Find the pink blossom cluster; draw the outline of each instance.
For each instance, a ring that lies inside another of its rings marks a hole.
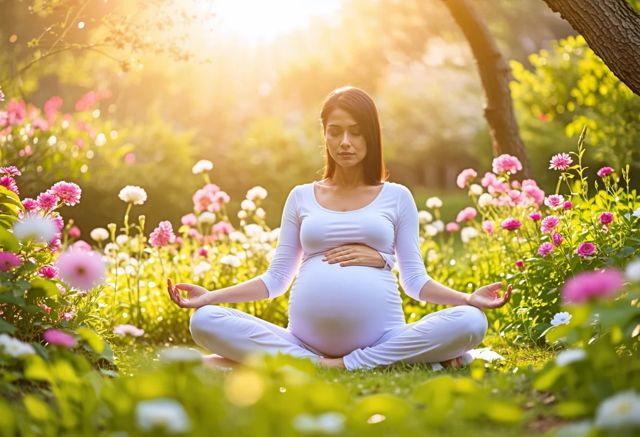
[[[456,218],[456,222],[461,223],[459,222],[469,221],[473,220],[477,215],[477,212],[475,208],[471,207],[467,207],[465,208],[459,212]]]
[[[462,189],[463,188],[467,187],[472,180],[477,176],[477,172],[474,169],[469,168],[462,170],[462,172],[458,175],[456,183],[458,187]]]
[[[486,188],[488,193],[495,196],[491,200],[491,204],[495,206],[526,207],[533,205],[540,206],[545,198],[545,193],[537,185],[536,181],[532,179],[526,179],[521,182],[517,181],[512,181],[510,185],[499,177],[493,173],[487,171],[481,180],[481,185]]]
[[[493,160],[492,165],[493,172],[498,174],[505,173],[514,174],[522,169],[522,165],[518,158],[514,156],[506,154],[504,154],[497,157]]]
[[[162,247],[174,242],[175,242],[176,237],[173,231],[171,223],[168,221],[161,221],[159,224],[150,235],[149,240],[150,244],[155,247]]]
[[[207,184],[201,189],[197,190],[193,196],[194,210],[198,213],[205,211],[213,212],[214,213],[220,211],[222,204],[230,202],[230,198],[226,192],[220,190],[218,186],[214,184]]]

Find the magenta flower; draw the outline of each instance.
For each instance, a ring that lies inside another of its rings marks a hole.
[[[47,265],[41,267],[38,271],[39,275],[46,278],[51,279],[53,279],[57,277],[58,273],[57,269],[53,266]]]
[[[564,197],[561,195],[554,194],[549,196],[545,198],[544,203],[544,204],[553,209],[556,209],[562,206],[563,206],[564,201]]]
[[[541,223],[541,231],[544,233],[549,233],[554,230],[557,225],[559,224],[560,220],[557,216],[553,215],[551,215],[544,218]]]
[[[517,260],[515,263],[516,267],[517,267],[522,270],[524,268],[525,264],[523,260]]]
[[[550,254],[554,250],[554,246],[550,243],[549,242],[545,242],[540,245],[538,249],[538,254],[539,254],[544,257],[545,257]]]
[[[503,173],[507,172],[513,174],[518,171],[522,170],[522,165],[517,157],[507,154],[503,154],[494,159],[492,163],[492,168],[494,173]]]
[[[461,172],[457,177],[457,186],[462,189],[466,187],[477,175],[477,172],[473,169],[469,168],[461,171]]]
[[[560,153],[555,155],[551,158],[550,163],[549,169],[564,171],[573,163],[572,159],[569,154],[565,153]]]
[[[19,190],[17,185],[13,177],[9,176],[3,176],[1,177],[0,178],[0,186],[4,186],[5,187],[16,194],[19,194]]]
[[[144,334],[144,330],[140,329],[133,325],[129,324],[121,324],[116,326],[115,325],[113,332],[118,335],[122,336],[129,335],[134,337],[138,337]]]
[[[563,241],[563,237],[562,235],[558,233],[554,233],[552,236],[552,240],[554,245],[557,246],[561,245],[561,244]]]
[[[99,285],[104,281],[105,275],[105,265],[99,253],[92,251],[86,251],[75,249],[70,249],[61,254],[56,261],[55,265],[59,272],[60,279],[64,282],[79,290],[87,291]]]
[[[36,200],[30,198],[26,198],[22,200],[23,205],[28,212],[31,212],[35,210],[38,206]]]
[[[597,173],[597,176],[603,178],[613,173],[614,171],[614,169],[610,167],[606,166],[601,168],[600,168]]]
[[[208,250],[205,248],[199,248],[197,253],[198,253],[199,256],[207,257],[208,255]]]
[[[501,222],[501,227],[506,230],[511,231],[519,229],[521,227],[521,223],[519,220],[510,217]]]
[[[58,203],[58,198],[55,194],[50,191],[46,191],[38,195],[36,200],[38,207],[45,211],[49,211],[54,209]]]
[[[60,214],[56,212],[50,216],[54,224],[60,233],[64,228],[64,220]]]
[[[576,252],[579,256],[583,258],[588,257],[594,255],[596,251],[596,247],[593,243],[589,242],[585,242],[580,245],[576,251]]]
[[[494,232],[494,225],[493,221],[487,220],[482,222],[482,229],[490,235],[492,235]]]
[[[43,334],[43,339],[50,344],[55,345],[62,346],[67,348],[71,348],[75,347],[77,343],[76,339],[72,336],[60,330],[56,329],[47,329]]]
[[[50,191],[58,197],[65,205],[72,206],[76,204],[80,201],[81,193],[80,187],[76,184],[63,181],[59,181],[51,187]]]
[[[602,225],[607,225],[614,221],[614,214],[610,212],[604,212],[600,215],[599,220]]]
[[[11,252],[4,251],[0,251],[0,271],[6,272],[20,266],[22,262],[21,258],[17,255]]]
[[[68,233],[69,237],[73,238],[77,238],[81,236],[81,229],[76,226],[74,226],[70,228]]]
[[[611,268],[606,268],[600,271],[584,272],[578,274],[566,282],[562,290],[562,299],[565,304],[569,303],[578,304],[592,299],[601,298],[605,298],[614,296],[621,290],[623,283],[623,279],[622,275],[618,270]]]
[[[150,244],[155,247],[162,247],[174,242],[176,237],[173,231],[171,223],[168,221],[161,221],[159,224],[150,235],[149,240]]]
[[[1,174],[14,177],[16,176],[20,176],[22,174],[20,170],[15,166],[9,166],[5,167],[0,167],[0,174]]]
[[[530,214],[529,217],[532,221],[539,221],[541,218],[541,213],[536,211]]]
[[[472,207],[467,207],[465,208],[459,212],[456,218],[456,222],[460,223],[460,222],[473,220],[477,215],[477,211]]]
[[[563,205],[563,207],[565,210],[572,209],[573,205],[571,201],[565,201]]]
[[[455,232],[459,230],[460,229],[458,224],[454,222],[450,222],[446,224],[445,228],[447,232]]]

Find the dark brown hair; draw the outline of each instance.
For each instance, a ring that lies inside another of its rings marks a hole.
[[[327,118],[332,111],[339,108],[349,113],[357,123],[365,139],[367,152],[363,162],[365,183],[369,185],[376,185],[388,178],[388,174],[383,161],[381,131],[377,109],[373,100],[366,92],[356,87],[346,86],[334,90],[328,95],[323,104],[321,114],[323,132],[326,132]],[[323,178],[328,178],[333,176],[335,172],[335,161],[330,155],[325,146],[325,164]]]

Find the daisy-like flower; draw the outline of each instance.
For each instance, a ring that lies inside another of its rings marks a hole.
[[[150,235],[149,240],[150,244],[155,247],[162,247],[174,242],[176,237],[173,231],[171,223],[168,221],[161,221],[159,224]]]
[[[553,209],[556,209],[562,207],[564,203],[564,197],[561,195],[556,194],[548,196],[544,199],[544,204]]]
[[[212,162],[208,160],[199,160],[192,168],[192,173],[195,174],[200,174],[212,170],[214,166]]]
[[[10,176],[1,176],[0,179],[0,186],[4,186],[5,187],[16,194],[19,194],[19,190],[17,185],[14,179]]]
[[[489,220],[485,220],[482,224],[482,228],[487,234],[491,235],[493,234],[495,229],[493,221]]]
[[[1,174],[13,177],[18,176],[22,174],[20,170],[15,166],[8,166],[6,167],[0,167],[0,174]]]
[[[597,176],[603,178],[613,173],[614,171],[614,169],[610,167],[606,166],[601,168],[600,168],[597,173]]]
[[[71,249],[66,251],[59,256],[55,263],[55,265],[59,272],[60,279],[64,282],[79,290],[87,291],[98,286],[104,281],[105,275],[105,265],[99,253],[93,251],[75,250]]]
[[[488,206],[492,203],[493,197],[491,194],[487,193],[483,193],[479,196],[478,201],[478,205],[482,208]]]
[[[51,279],[53,279],[57,277],[58,273],[57,269],[53,266],[47,265],[41,267],[38,271],[39,275],[46,278]]]
[[[456,218],[456,222],[460,223],[460,222],[473,220],[477,215],[477,211],[472,207],[467,207],[465,208],[459,212]]]
[[[55,223],[50,217],[46,217],[38,214],[27,214],[16,222],[13,227],[13,232],[16,238],[22,241],[33,240],[39,243],[48,243],[55,237],[58,232],[58,229]]]
[[[108,230],[104,228],[98,227],[99,228],[95,228],[90,232],[90,236],[94,241],[101,242],[107,240],[109,237],[109,232]]]
[[[550,163],[549,169],[563,171],[569,168],[569,166],[573,163],[572,159],[569,154],[565,153],[560,153],[555,155],[551,158]]]
[[[252,200],[246,199],[241,202],[241,209],[244,210],[248,211],[252,211],[256,209],[256,205],[255,204]]]
[[[556,232],[552,236],[552,240],[554,245],[556,246],[560,246],[564,240],[562,235]]]
[[[133,325],[129,324],[121,324],[114,327],[113,331],[116,335],[123,336],[128,335],[134,337],[138,337],[144,334],[144,330],[140,329]]]
[[[76,204],[80,201],[81,193],[81,188],[77,184],[64,181],[61,181],[56,183],[51,187],[50,191],[58,197],[65,205],[72,206]]]
[[[457,232],[460,228],[458,224],[454,222],[450,222],[446,224],[445,228],[447,232]]]
[[[640,427],[640,396],[633,390],[628,390],[618,393],[604,400],[597,409],[595,419],[595,425],[599,428],[605,428],[609,429],[614,428],[633,427],[637,428]]]
[[[522,270],[524,268],[525,264],[523,260],[517,260],[515,263],[516,267],[517,267]]]
[[[147,199],[147,194],[145,190],[138,186],[128,185],[123,188],[119,191],[118,197],[123,201],[127,203],[131,203],[137,205],[142,205]]]
[[[256,186],[252,188],[247,192],[246,199],[248,199],[254,201],[258,199],[262,200],[266,198],[268,193],[266,189],[260,186]]]
[[[461,229],[461,239],[463,243],[466,243],[473,238],[477,237],[479,234],[476,228],[469,226],[468,226]]]
[[[560,313],[556,313],[550,323],[551,323],[552,326],[568,325],[572,317],[571,313],[565,312],[558,312]]]
[[[541,218],[541,213],[536,211],[530,214],[529,213],[529,218],[533,221],[539,221]]]
[[[180,403],[174,399],[166,398],[157,398],[152,400],[141,401],[137,404],[135,412],[138,427],[141,431],[146,432],[154,431],[169,434],[174,434],[187,433],[191,428],[191,423],[189,417]]]
[[[54,193],[50,191],[46,191],[38,195],[36,200],[38,207],[44,211],[50,211],[54,209],[58,204],[58,197]]]

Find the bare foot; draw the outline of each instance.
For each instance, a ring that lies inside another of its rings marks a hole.
[[[444,361],[440,363],[444,368],[455,368],[455,369],[463,367],[464,363],[463,362],[462,357],[457,357],[452,359]]]
[[[322,367],[342,368],[346,368],[344,364],[344,362],[342,358],[329,358],[321,357],[317,364]]]
[[[203,364],[208,367],[219,369],[227,369],[231,368],[232,369],[238,366],[239,363],[216,354],[208,355],[203,356]]]

